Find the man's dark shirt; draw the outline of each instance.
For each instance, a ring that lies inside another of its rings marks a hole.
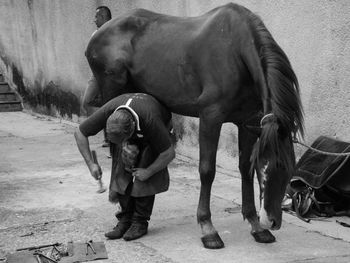
[[[170,147],[172,143],[167,126],[171,119],[171,113],[156,100],[151,96],[140,93],[132,93],[130,94],[124,94],[111,100],[103,106],[82,123],[80,124],[79,128],[82,133],[86,137],[95,135],[105,127],[108,117],[119,107],[125,107],[125,104],[131,99],[128,106],[136,113],[139,119],[139,125],[136,124],[134,136],[144,144],[150,146],[146,155],[147,161],[141,160],[143,167],[137,166],[140,168],[145,168],[153,162],[159,155]],[[169,188],[169,176],[167,168],[157,173],[147,180],[143,182],[137,180],[135,181],[131,195],[137,197],[150,195],[165,191]],[[124,171],[124,167],[121,161],[121,147],[111,143],[113,161],[112,159],[111,185],[111,189],[123,195],[126,188],[132,180],[132,176],[128,173]]]

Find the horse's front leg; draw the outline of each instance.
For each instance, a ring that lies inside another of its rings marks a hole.
[[[261,227],[258,216],[256,211],[254,195],[254,172],[251,172],[251,163],[250,159],[253,148],[255,143],[257,139],[257,136],[245,130],[241,127],[239,127],[239,169],[241,174],[242,182],[242,212],[243,218],[248,220],[252,227],[251,233],[255,240],[260,243],[270,243],[275,241],[275,237],[271,233],[270,231]]]
[[[199,138],[200,148],[200,160],[199,169],[201,185],[199,203],[198,205],[197,216],[198,223],[200,224],[203,236],[202,237],[202,241],[205,248],[216,249],[224,247],[224,244],[213,225],[211,220],[210,203],[210,197],[212,184],[215,176],[216,164],[216,155],[222,122],[216,118],[204,113],[200,116]]]

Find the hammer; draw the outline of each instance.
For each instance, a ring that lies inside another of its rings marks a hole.
[[[99,165],[99,171],[100,175],[100,177],[96,180],[98,180],[99,190],[98,188],[97,193],[102,193],[106,191],[106,189],[103,185],[102,178],[101,180],[102,176],[102,171]],[[92,150],[92,157],[95,164],[100,165],[98,163],[96,152],[95,150]]]

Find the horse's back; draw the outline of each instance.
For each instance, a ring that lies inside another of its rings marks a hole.
[[[206,100],[214,101],[224,92],[221,90],[211,91],[209,96],[203,97],[203,88],[208,83],[212,83],[223,76],[226,83],[239,83],[239,78],[243,78],[245,74],[232,74],[232,68],[245,68],[238,58],[243,39],[251,35],[243,32],[248,31],[245,18],[240,6],[231,4],[216,8],[198,17],[179,17],[160,14],[143,9],[133,10],[122,16],[114,19],[100,29],[89,44],[90,52],[96,54],[95,58],[101,64],[105,64],[106,68],[115,66],[115,60],[122,60],[124,65],[128,65],[128,71],[132,77],[133,82],[141,92],[148,93],[158,98],[175,111],[184,114],[180,110],[185,108],[188,115],[196,116],[201,103],[200,99],[204,98],[206,104],[210,102]]]
[[[231,3],[214,9],[200,16],[194,17],[179,17],[161,14],[143,9],[135,9],[130,11],[119,17],[117,17],[108,22],[99,29],[90,41],[87,52],[91,57],[91,53],[95,53],[102,48],[114,47],[108,49],[109,53],[104,56],[113,56],[113,50],[122,49],[132,52],[131,56],[140,51],[152,53],[152,51],[156,51],[156,56],[163,56],[163,53],[170,50],[176,57],[176,52],[187,53],[192,52],[190,56],[194,56],[196,52],[199,53],[213,49],[219,49],[224,45],[232,44],[236,39],[232,37],[238,30],[242,30],[245,21],[242,10],[249,11],[242,7]],[[196,46],[191,48],[191,44]]]

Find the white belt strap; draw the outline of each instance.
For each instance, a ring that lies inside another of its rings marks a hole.
[[[125,105],[125,106],[129,106],[132,100],[132,98],[129,98],[126,104]]]
[[[120,105],[122,106],[117,107],[115,111],[119,110],[120,109],[125,109],[129,110],[134,117],[136,121],[136,125],[137,131],[141,131],[139,121],[139,117],[135,111],[129,106],[132,101],[132,98],[129,98],[125,105]]]

